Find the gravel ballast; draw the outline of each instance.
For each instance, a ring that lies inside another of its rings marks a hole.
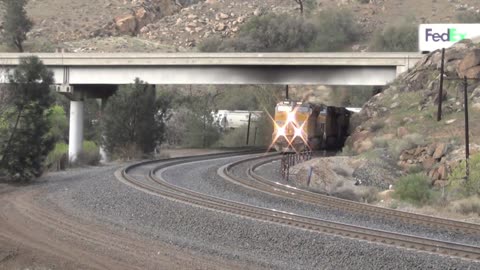
[[[41,187],[47,190],[47,196],[38,198],[39,202],[46,201],[57,204],[67,212],[94,222],[102,222],[120,229],[138,233],[153,239],[174,244],[184,248],[222,257],[228,260],[234,260],[255,266],[276,269],[448,269],[480,269],[480,263],[390,247],[297,229],[270,223],[256,221],[250,219],[197,207],[144,193],[117,180],[113,175],[118,166],[82,169],[52,175],[48,177],[48,182]],[[198,180],[203,174],[193,169],[192,176]],[[188,177],[187,168],[183,168],[178,173]],[[205,170],[216,172],[218,164]]]
[[[179,186],[202,193],[221,198],[261,207],[274,209],[282,211],[295,213],[301,215],[360,226],[436,239],[448,241],[478,245],[480,242],[480,236],[473,236],[416,225],[406,223],[395,220],[387,220],[354,213],[306,203],[291,199],[280,197],[249,189],[227,181],[216,174],[218,168],[233,161],[245,159],[241,157],[239,158],[229,158],[189,163],[167,168],[164,172],[159,172],[167,181]],[[249,166],[259,161],[250,161],[242,164],[233,168],[233,173],[238,176],[247,177],[245,171]],[[269,174],[275,175],[275,172]]]

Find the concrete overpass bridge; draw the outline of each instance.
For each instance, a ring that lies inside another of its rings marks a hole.
[[[81,150],[83,138],[83,100],[88,97],[105,99],[115,91],[119,85],[131,84],[136,77],[150,84],[202,84],[225,85],[260,84],[287,85],[385,85],[393,80],[401,73],[414,66],[423,56],[418,53],[174,53],[162,54],[128,53],[74,54],[70,53],[36,53],[46,66],[54,72],[57,91],[66,95],[71,99],[69,158],[74,160]],[[20,54],[2,53],[0,57],[0,83],[8,82],[5,75],[19,63],[20,58],[32,54]]]
[[[416,53],[170,53],[164,54],[125,53],[118,54],[112,53],[90,54],[55,53],[36,54],[54,72],[56,82],[60,84],[81,85],[111,85],[130,84],[137,77],[151,84],[247,84],[344,85],[384,85],[391,81],[400,73],[413,66],[423,55]],[[0,54],[0,67],[11,67],[17,65],[20,57],[29,54]]]

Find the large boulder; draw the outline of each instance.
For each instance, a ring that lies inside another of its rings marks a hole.
[[[137,20],[134,14],[130,14],[126,15],[121,15],[114,18],[115,25],[118,31],[123,34],[135,34],[137,29]]]
[[[474,49],[472,50],[466,54],[462,61],[458,64],[457,72],[459,76],[459,77],[464,78],[462,77],[467,76],[467,78],[479,78],[480,72],[480,49]]]
[[[470,79],[480,79],[480,66],[477,66],[470,68],[466,70],[463,74],[460,75],[461,78],[466,77]]]

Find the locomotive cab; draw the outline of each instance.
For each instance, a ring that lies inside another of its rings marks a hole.
[[[313,109],[306,103],[290,101],[284,101],[279,103],[278,103],[275,109],[274,123],[274,131],[272,135],[274,146],[277,151],[300,151],[308,147],[308,121]]]
[[[272,136],[272,144],[276,150],[281,152],[294,151],[328,149],[334,150],[342,146],[348,134],[348,129],[350,116],[350,112],[342,107],[327,106],[301,102],[288,101],[284,101],[277,104],[275,109],[274,124],[274,130]]]

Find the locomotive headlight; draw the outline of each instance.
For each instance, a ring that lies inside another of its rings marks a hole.
[[[295,127],[294,136],[295,137],[303,137],[303,132],[301,127],[299,128]]]
[[[277,135],[278,137],[281,136],[285,136],[286,132],[285,134],[285,127],[279,127],[277,131]]]

